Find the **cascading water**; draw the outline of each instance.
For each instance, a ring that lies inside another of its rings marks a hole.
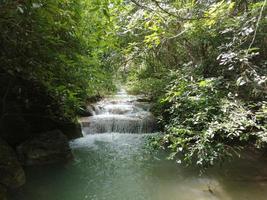
[[[95,111],[93,116],[85,118],[81,120],[84,135],[90,134],[105,133],[151,133],[155,131],[155,119],[149,111],[149,105],[145,102],[138,102],[138,97],[129,95],[128,96],[125,90],[121,89],[119,93],[116,95],[106,99],[98,103],[94,106]]]
[[[64,166],[45,166],[35,167],[26,171],[27,175],[27,183],[19,193],[15,193],[11,200],[254,200],[266,200],[267,192],[267,185],[266,178],[267,176],[266,161],[257,161],[237,160],[228,164],[225,163],[224,168],[215,167],[207,172],[207,175],[199,176],[198,169],[188,168],[184,168],[172,161],[167,161],[165,152],[154,150],[146,146],[147,137],[153,136],[157,133],[148,133],[155,131],[155,123],[152,116],[149,111],[149,104],[140,101],[140,97],[127,95],[126,91],[122,90],[116,95],[108,98],[94,105],[94,115],[88,118],[84,118],[81,120],[83,127],[84,137],[71,141],[70,144],[76,159]]]

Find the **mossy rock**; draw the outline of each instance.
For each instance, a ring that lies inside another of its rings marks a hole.
[[[45,132],[23,143],[17,147],[17,151],[19,159],[23,165],[31,166],[34,165],[44,165],[48,164],[65,162],[73,158],[73,156],[71,150],[69,146],[68,138],[59,130],[55,130],[53,131]]]
[[[11,189],[18,188],[25,184],[26,178],[25,179],[25,174],[23,169],[17,158],[16,154],[14,151],[4,140],[0,139],[0,185],[2,185],[6,187]]]

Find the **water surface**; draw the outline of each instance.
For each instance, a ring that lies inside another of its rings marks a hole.
[[[64,165],[59,165],[43,167],[34,167],[27,169],[27,183],[21,190],[13,195],[12,200],[267,200],[267,183],[265,178],[266,162],[260,161],[237,160],[222,167],[218,167],[211,170],[201,177],[196,169],[189,168],[185,168],[172,161],[167,161],[165,153],[152,150],[147,147],[147,138],[155,134],[153,118],[149,111],[149,104],[137,102],[137,97],[127,95],[123,90],[117,96],[103,100],[95,106],[95,116],[83,119],[83,127],[84,137],[73,141],[70,144],[75,156],[74,161]]]

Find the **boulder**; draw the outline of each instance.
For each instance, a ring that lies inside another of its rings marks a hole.
[[[0,139],[0,186],[4,186],[7,188],[14,189],[19,187],[25,184],[25,175],[24,171],[17,158],[16,154],[13,150],[4,140]],[[3,188],[0,188],[0,193],[3,194]]]
[[[55,120],[48,118],[40,118],[36,117],[35,119],[32,118],[27,120],[31,122],[31,128],[29,132],[31,137],[26,138],[28,139],[34,137],[40,133],[47,132],[59,129],[64,134],[69,138],[67,139],[74,139],[80,137],[82,137],[82,133],[80,125],[78,122],[74,122],[70,120]],[[22,142],[26,141],[25,139],[24,141],[20,141]]]
[[[28,165],[26,166],[35,165],[42,165],[63,162],[65,162],[69,160],[74,157],[73,156],[71,150],[69,146],[68,139],[62,132],[58,130],[53,130],[55,131],[51,131],[43,133],[21,144],[17,147],[17,151],[19,158],[19,159],[23,165]]]
[[[18,114],[19,115],[14,115],[6,116],[1,120],[3,120],[1,124],[0,122],[0,137],[13,147],[20,143],[22,141],[29,137],[31,134],[29,125],[25,119],[20,115]]]
[[[58,121],[53,120],[53,119],[36,116],[31,116],[23,117],[19,115],[15,115],[13,116],[5,117],[2,124],[0,122],[0,137],[9,143],[13,147],[15,147],[31,138],[38,136],[40,133],[45,132],[52,131],[58,129],[62,131],[68,138],[69,140],[77,138],[82,137],[82,133],[80,124],[78,122],[74,122],[70,120]]]

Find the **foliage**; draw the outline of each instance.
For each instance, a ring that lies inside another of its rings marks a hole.
[[[1,99],[0,127],[6,117],[18,113],[23,116],[37,114],[42,117],[52,118],[58,120],[75,120],[76,113],[84,106],[84,102],[91,96],[105,94],[115,89],[112,79],[125,81],[131,92],[149,95],[154,104],[153,112],[158,116],[160,124],[166,134],[159,140],[162,146],[172,150],[171,156],[187,163],[195,163],[202,166],[211,165],[243,147],[250,145],[264,148],[266,141],[266,131],[267,59],[267,36],[266,0],[241,0],[235,1],[213,0],[209,1],[181,0],[141,0],[32,0],[22,1],[2,0],[0,10],[0,43],[1,47],[0,60],[1,85],[0,89]],[[27,117],[18,120],[23,124]]]
[[[222,160],[227,156],[234,154],[245,145],[251,144],[260,147],[265,144],[265,137],[267,129],[262,122],[258,120],[259,115],[252,110],[249,106],[233,96],[225,95],[225,90],[221,88],[223,83],[221,78],[217,79],[187,80],[183,78],[183,80],[179,79],[174,82],[166,95],[165,99],[162,100],[162,104],[172,104],[166,112],[171,117],[167,120],[162,118],[167,135],[158,141],[165,147],[172,150],[171,158],[173,158],[178,154],[182,154],[179,159],[183,158],[185,162],[205,166],[213,165],[215,161]],[[262,106],[266,103],[262,102],[258,104]]]
[[[119,22],[121,27],[120,36],[122,49],[121,60],[125,64],[123,72],[128,74],[127,84],[131,90],[151,95],[154,103],[154,111],[166,134],[158,141],[164,148],[168,147],[172,153],[170,157],[175,158],[182,162],[206,166],[212,165],[218,161],[237,153],[241,148],[246,146],[265,147],[266,139],[266,111],[265,113],[267,84],[266,75],[266,57],[267,53],[266,42],[267,23],[266,12],[266,1],[182,1],[158,1],[150,0],[144,1],[132,0],[128,6],[121,15],[123,20]],[[132,18],[126,18],[129,14]]]
[[[37,113],[39,116],[48,115],[56,119],[75,120],[76,113],[83,105],[88,97],[96,95],[102,95],[115,89],[112,80],[115,69],[106,58],[111,52],[111,49],[116,41],[116,37],[112,32],[114,25],[114,20],[112,21],[110,15],[113,11],[108,8],[108,2],[92,1],[87,0],[83,1],[65,0],[39,0],[17,1],[5,0],[0,2],[0,30],[1,28],[0,41],[1,50],[0,59],[0,69],[1,77],[9,77],[7,81],[11,84],[9,88],[3,85],[1,87],[1,97],[4,102],[2,106],[1,119],[11,114],[4,107],[15,105],[24,109],[21,112],[25,114],[33,112],[36,106],[34,96],[38,97],[37,93],[43,93],[50,100],[47,102],[39,98],[39,106],[43,106],[42,111],[38,110]],[[34,88],[35,94],[32,94],[30,86],[25,86],[25,81]],[[15,96],[19,100],[13,102]],[[6,99],[2,98],[6,95]]]

